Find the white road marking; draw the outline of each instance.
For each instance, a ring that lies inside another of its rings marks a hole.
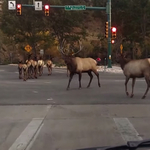
[[[45,82],[43,83],[48,83],[48,84],[52,82]]]
[[[47,112],[49,112],[49,111],[52,106],[53,105],[48,105],[47,108]]]
[[[46,100],[51,101],[54,100],[52,99],[54,98],[50,98]]]
[[[9,149],[10,150],[25,150],[38,131],[42,125],[43,123],[44,118],[33,118],[32,120],[27,126],[24,130],[16,140]]]
[[[38,93],[38,91],[33,91],[33,93]]]
[[[140,137],[138,132],[136,130],[132,124],[128,119],[129,118],[113,118],[116,125],[118,129],[121,134],[121,135],[125,142],[129,141],[133,141],[142,140],[142,137]]]
[[[4,72],[6,70],[0,70],[0,72]]]
[[[13,72],[18,74],[20,73],[18,72]]]
[[[33,144],[38,136],[40,132],[40,131],[42,128],[44,124],[42,124],[39,128],[32,140],[31,139],[30,143],[25,150],[30,150],[31,149]]]

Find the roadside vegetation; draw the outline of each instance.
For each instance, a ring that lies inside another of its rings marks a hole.
[[[17,63],[19,57],[23,57],[24,61],[26,59],[28,54],[32,53],[37,56],[42,48],[44,51],[44,59],[52,59],[56,65],[61,66],[65,63],[61,59],[61,54],[58,49],[58,43],[65,40],[69,43],[72,43],[81,39],[84,46],[83,50],[77,55],[84,57],[91,57],[95,59],[100,56],[103,64],[105,59],[107,56],[107,40],[105,37],[105,23],[107,20],[107,16],[105,11],[96,10],[96,11],[89,10],[79,11],[66,11],[63,9],[50,8],[50,13],[49,17],[44,16],[44,11],[35,11],[34,8],[28,7],[22,7],[22,16],[16,16],[16,11],[12,11],[8,10],[8,5],[6,0],[4,0],[2,7],[0,30],[0,63],[3,64],[13,63]],[[112,63],[116,63],[115,60],[116,53],[120,50],[120,44],[124,45],[123,46],[123,51],[130,53],[130,57],[134,59],[145,58],[150,56],[150,0],[126,0],[120,1],[116,0],[112,0],[112,26],[115,26],[117,29],[117,38],[115,42],[112,46]],[[58,5],[78,5],[95,6],[99,6],[106,7],[106,0],[62,0],[43,0],[43,4]],[[17,3],[32,4],[32,0],[17,0]],[[32,48],[32,52],[26,52],[25,47],[26,45],[30,45]],[[75,48],[74,51],[66,53],[72,53],[77,50]]]

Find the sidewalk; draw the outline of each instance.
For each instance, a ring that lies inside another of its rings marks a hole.
[[[98,66],[98,71],[101,72],[105,72],[118,73],[123,73],[123,72],[120,66],[112,66],[112,68],[107,68],[107,66]]]
[[[107,66],[97,66],[98,69],[96,69],[100,72],[104,72],[117,73],[123,73],[123,72],[120,66],[112,66],[112,68],[107,68]],[[55,66],[55,64],[52,65],[53,68],[58,68],[56,69],[61,68],[66,68],[66,66],[60,66],[62,67]],[[16,64],[10,64],[8,65],[17,66],[17,64]],[[43,66],[46,67],[46,65]]]

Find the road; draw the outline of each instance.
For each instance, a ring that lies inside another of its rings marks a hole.
[[[65,69],[53,69],[52,75],[48,77],[46,68],[44,68],[44,75],[36,79],[32,79],[25,81],[18,79],[17,67],[13,65],[8,65],[4,66],[0,66],[0,136],[0,149],[3,150],[61,150],[70,150],[88,147],[105,146],[111,146],[123,144],[130,140],[140,140],[150,138],[149,126],[150,122],[150,92],[144,100],[141,98],[145,91],[146,85],[144,79],[137,79],[135,86],[135,96],[131,99],[125,95],[124,86],[124,78],[123,74],[120,74],[101,72],[100,75],[101,88],[98,87],[96,77],[94,76],[93,81],[90,88],[86,88],[89,80],[89,76],[83,73],[82,82],[82,89],[78,89],[78,76],[74,76],[69,91],[66,90],[68,79]],[[129,83],[129,91],[131,91],[131,83]]]
[[[68,79],[66,75],[66,69],[53,69],[53,74],[48,77],[46,68],[44,68],[44,75],[36,79],[27,80],[27,82],[18,79],[18,74],[16,66],[0,66],[0,82],[1,80],[0,89],[1,92],[0,97],[0,105],[13,104],[17,105],[22,104],[26,105],[30,104],[37,105],[41,104],[74,105],[81,104],[85,105],[90,104],[150,104],[150,94],[148,94],[145,100],[141,100],[141,96],[142,97],[146,89],[146,84],[143,78],[136,81],[135,90],[134,95],[135,93],[133,100],[126,96],[124,88],[124,77],[122,74],[106,73],[104,72],[100,73],[100,77],[101,87],[99,88],[97,84],[97,79],[94,75],[93,81],[90,88],[86,88],[89,81],[89,77],[87,74],[83,74],[82,79],[82,89],[78,90],[78,77],[79,76],[75,75],[72,81],[70,86],[70,90],[67,91],[66,88],[68,83]],[[131,91],[131,84],[129,81],[129,91]]]

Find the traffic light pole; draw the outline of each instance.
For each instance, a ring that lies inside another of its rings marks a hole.
[[[107,0],[107,7],[106,11],[107,13],[108,27],[108,57],[107,55],[108,59],[108,68],[112,68],[111,61],[111,0]]]

